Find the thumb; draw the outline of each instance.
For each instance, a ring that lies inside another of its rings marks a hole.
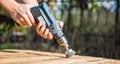
[[[62,21],[58,21],[58,23],[61,29],[62,27],[63,29],[64,23]]]

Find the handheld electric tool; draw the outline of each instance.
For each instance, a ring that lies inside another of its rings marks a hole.
[[[62,31],[62,30],[59,26],[58,22],[57,21],[51,12],[48,6],[45,2],[42,2],[40,6],[36,6],[32,8],[31,7],[31,12],[33,16],[37,22],[41,22],[46,25],[46,26],[57,40],[59,45],[65,50],[66,56],[68,58],[74,55],[75,53],[75,51],[71,49],[69,49],[68,42]]]

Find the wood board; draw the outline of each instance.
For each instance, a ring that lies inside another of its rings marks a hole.
[[[65,58],[65,55],[63,54],[58,53],[46,52],[41,51],[27,50],[19,50],[15,49],[17,50],[1,50],[0,53],[0,64],[120,64],[120,60],[113,59],[109,59],[97,57],[83,56],[76,55],[70,58]]]

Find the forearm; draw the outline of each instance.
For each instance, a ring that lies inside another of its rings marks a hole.
[[[27,4],[31,4],[37,6],[38,4],[37,0],[22,0],[23,2]]]
[[[19,4],[14,0],[0,0],[0,4],[8,13],[14,9],[17,9]]]

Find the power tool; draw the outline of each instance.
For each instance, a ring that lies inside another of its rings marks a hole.
[[[75,51],[69,48],[67,39],[66,38],[62,31],[62,29],[60,28],[58,23],[51,11],[49,7],[46,2],[43,2],[38,6],[33,7],[30,9],[32,14],[36,21],[37,22],[41,22],[46,25],[47,29],[48,28],[55,38],[60,46],[65,50],[66,58],[72,57],[75,53]]]

